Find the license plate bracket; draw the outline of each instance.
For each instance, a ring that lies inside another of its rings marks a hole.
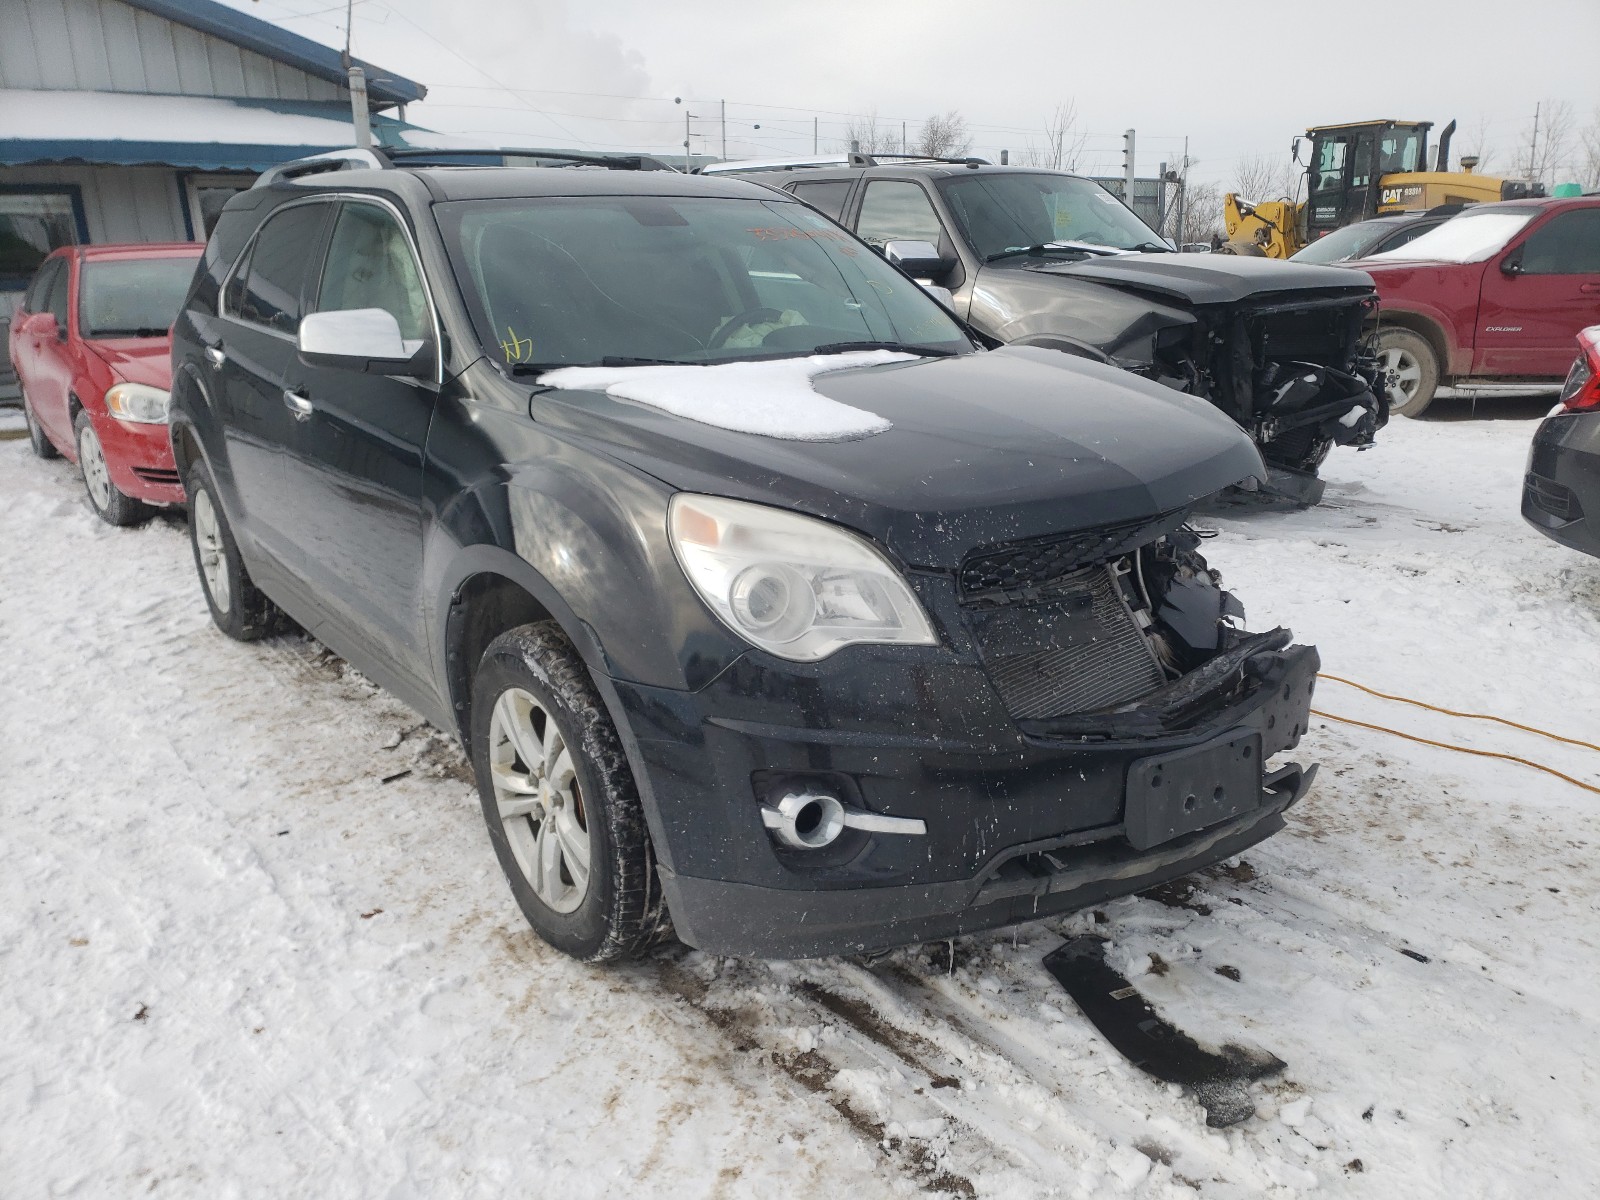
[[[1262,781],[1261,736],[1256,730],[1238,729],[1202,744],[1137,760],[1129,766],[1125,800],[1125,835],[1134,848],[1145,850],[1237,816],[1260,806]]]

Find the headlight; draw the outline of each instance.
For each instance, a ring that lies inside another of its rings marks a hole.
[[[677,494],[669,507],[669,535],[680,563],[695,590],[725,624],[747,641],[782,658],[814,662],[851,643],[937,644],[937,640],[925,614],[900,572],[867,540],[817,519],[751,503],[701,495]]]
[[[105,395],[105,404],[111,415],[125,421],[152,424],[167,424],[169,392],[145,385],[125,382],[114,385]]]

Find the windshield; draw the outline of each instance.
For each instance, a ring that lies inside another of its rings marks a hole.
[[[436,208],[487,354],[510,366],[531,368],[635,362],[713,363],[758,357],[793,356],[885,343],[933,353],[959,353],[973,348],[959,324],[921,289],[832,222],[799,202],[691,197],[593,196],[454,202]]]
[[[1336,263],[1357,257],[1395,228],[1390,222],[1360,222],[1333,231],[1309,244],[1291,256],[1294,261],[1317,263]]]
[[[1484,261],[1504,247],[1509,240],[1535,216],[1538,209],[1525,208],[1467,212],[1456,216],[1401,247],[1371,256],[1370,261],[1398,259],[1463,263]]]
[[[80,287],[79,325],[82,336],[89,339],[123,337],[165,337],[177,315],[195,271],[196,257],[192,256],[100,261],[91,260],[83,264]]]
[[[987,171],[940,182],[941,192],[963,234],[981,259],[989,259],[1009,252],[1074,242],[1123,250],[1169,250],[1163,241],[1116,197],[1091,180],[1050,173],[1004,173]]]

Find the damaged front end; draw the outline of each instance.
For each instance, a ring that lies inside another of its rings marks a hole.
[[[1168,329],[1156,337],[1152,362],[1132,367],[1137,373],[1209,400],[1252,434],[1270,471],[1266,490],[1305,506],[1318,502],[1324,489],[1315,473],[1334,445],[1366,449],[1389,418],[1389,400],[1377,359],[1363,332],[1377,305],[1375,297],[1278,292],[1250,297],[1235,304],[1196,307],[1194,325]]]
[[[1039,540],[974,555],[961,565],[959,599],[990,680],[1024,735],[1045,739],[1118,740],[1165,737],[1195,728],[1265,681],[1290,685],[1284,698],[1296,701],[1281,732],[1273,720],[1272,753],[1294,746],[1303,730],[1318,659],[1312,647],[1290,646],[1290,631],[1281,628],[1255,635],[1244,630],[1244,609],[1199,551],[1204,540],[1214,534],[1190,526],[1187,509],[1133,525]]]

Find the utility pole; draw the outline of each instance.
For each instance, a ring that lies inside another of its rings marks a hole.
[[[818,127],[818,118],[814,116],[813,121],[813,155],[819,154]]]
[[[345,45],[342,56],[342,64],[346,68],[354,131],[354,143],[357,148],[368,150],[372,144],[369,109],[364,71],[360,66],[355,65],[351,53],[351,23],[354,0],[347,0]]]
[[[1133,198],[1135,174],[1135,129],[1127,129],[1124,134],[1125,142],[1125,159],[1124,166],[1125,188],[1124,200],[1131,208],[1133,204]]]
[[[692,170],[692,164],[690,150],[690,138],[691,134],[690,125],[692,116],[686,108],[685,114],[684,165],[685,174]]]
[[[1536,107],[1534,116],[1532,137],[1530,147],[1530,156],[1528,176],[1530,180],[1535,179],[1538,129],[1540,110],[1540,104],[1536,102]]]
[[[1181,247],[1186,239],[1187,201],[1187,172],[1190,166],[1188,151],[1188,136],[1185,140],[1183,164],[1179,179],[1178,210],[1178,227],[1176,240]]]
[[[727,160],[726,121],[726,100],[720,101],[721,111],[721,158]]]
[[[902,146],[901,151],[902,155],[907,154],[907,126],[905,120],[902,123]]]
[[[348,68],[347,76],[351,103],[355,145],[362,150],[370,149],[372,143],[366,85],[363,68],[353,65]]]

